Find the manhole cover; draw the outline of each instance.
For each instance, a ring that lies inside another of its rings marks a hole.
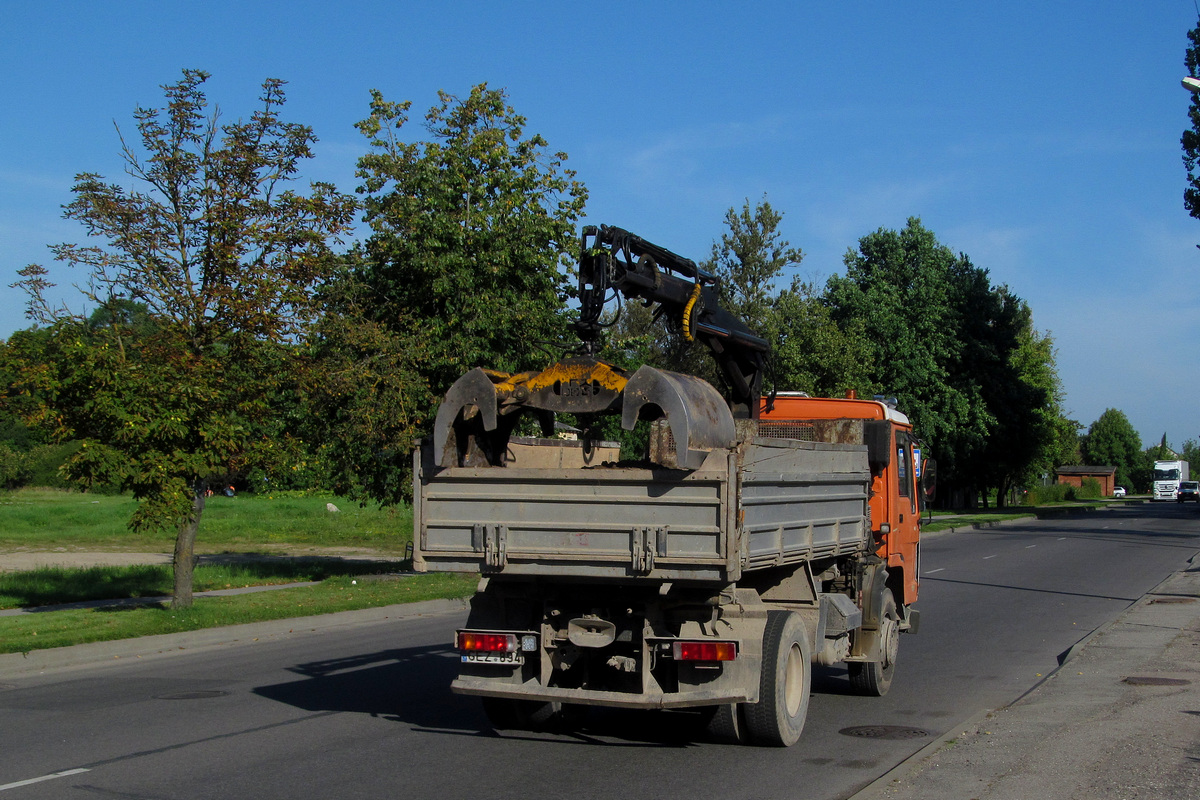
[[[228,692],[217,690],[199,690],[195,691],[186,691],[157,695],[154,699],[167,700],[186,700],[209,699],[228,695]]]
[[[876,725],[874,726],[858,726],[841,729],[839,733],[852,737],[896,740],[925,738],[931,735],[927,730],[903,726]]]
[[[1186,604],[1195,602],[1195,598],[1173,597],[1164,597],[1151,600],[1151,604]]]
[[[1180,686],[1189,685],[1191,681],[1184,679],[1172,678],[1156,676],[1132,676],[1124,678],[1124,682],[1131,685],[1146,686]]]

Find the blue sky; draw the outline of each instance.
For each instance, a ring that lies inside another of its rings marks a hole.
[[[798,274],[822,284],[860,237],[880,228],[900,229],[910,215],[1032,305],[1036,326],[1054,336],[1069,414],[1087,426],[1109,407],[1124,410],[1148,447],[1165,433],[1173,446],[1200,435],[1200,249],[1200,224],[1183,210],[1184,175],[1179,145],[1190,97],[1180,86],[1187,32],[1198,16],[1192,0],[1114,0],[969,3],[956,0],[809,2],[455,2],[71,2],[2,0],[0,104],[0,338],[26,326],[23,294],[7,286],[26,263],[44,263],[63,287],[84,277],[52,265],[47,244],[84,241],[83,229],[60,218],[75,173],[90,171],[124,183],[114,122],[131,133],[135,106],[157,104],[185,66],[213,73],[206,89],[228,119],[249,114],[264,77],[288,80],[286,119],[312,125],[321,141],[303,176],[355,188],[354,163],[366,145],[352,124],[366,115],[369,89],[379,88],[389,100],[413,100],[416,121],[441,89],[460,95],[482,81],[507,90],[511,102],[569,163],[590,190],[587,221],[619,225],[695,259],[707,258],[727,208],[765,196],[784,214],[782,233],[806,254]]]

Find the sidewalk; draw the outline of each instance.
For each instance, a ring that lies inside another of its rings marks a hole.
[[[1074,647],[1061,667],[1029,693],[1006,708],[970,719],[855,795],[853,800],[1076,800],[1138,799],[1189,800],[1200,798],[1200,559],[1197,555],[1186,570],[1174,574],[1114,620]]]

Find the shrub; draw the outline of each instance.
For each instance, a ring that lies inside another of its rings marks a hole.
[[[1075,495],[1077,499],[1099,499],[1102,495],[1102,488],[1100,483],[1096,478],[1088,477],[1082,478],[1082,486],[1076,490]]]
[[[23,485],[45,488],[76,488],[62,474],[60,469],[67,459],[79,449],[80,442],[68,442],[63,444],[40,445],[33,448],[26,454],[28,477]]]
[[[0,444],[0,488],[13,489],[23,486],[29,481],[29,463],[28,454],[12,448],[7,445]]]
[[[1023,501],[1025,505],[1039,505],[1066,502],[1076,499],[1077,488],[1068,484],[1054,484],[1050,486],[1030,487]]]

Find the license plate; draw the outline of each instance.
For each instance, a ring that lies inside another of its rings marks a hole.
[[[461,662],[466,663],[503,664],[519,665],[524,663],[524,658],[522,654],[518,652],[470,652],[461,654]]]

